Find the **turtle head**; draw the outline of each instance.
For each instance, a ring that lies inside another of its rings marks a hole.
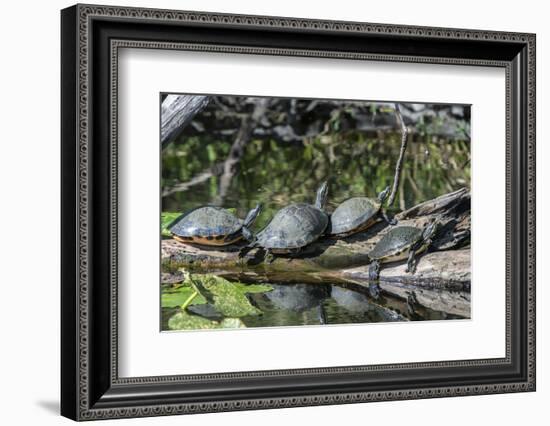
[[[318,189],[317,192],[315,204],[315,207],[321,210],[324,208],[327,199],[328,191],[328,181],[324,181]]]
[[[379,193],[377,197],[380,203],[383,204],[386,200],[390,194],[390,186],[387,186],[384,190]]]
[[[248,227],[252,225],[260,213],[262,209],[262,205],[261,204],[257,204],[253,209],[249,211],[246,217],[243,222],[243,227]]]

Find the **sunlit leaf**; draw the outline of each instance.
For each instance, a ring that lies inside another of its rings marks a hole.
[[[190,313],[194,314],[199,315],[208,319],[218,321],[223,319],[223,315],[210,303],[205,303],[203,304],[192,304],[186,308]]]
[[[238,318],[225,318],[220,322],[209,320],[198,315],[190,314],[183,311],[175,314],[168,320],[168,326],[170,330],[195,330],[218,329],[225,329],[246,328],[246,325]]]
[[[177,307],[183,305],[191,296],[195,291],[192,287],[188,286],[183,286],[176,289],[165,290],[161,295],[161,306],[164,308],[168,308]],[[195,297],[191,303],[193,305],[201,304],[206,303],[205,298],[199,294]]]
[[[259,293],[272,290],[271,286],[259,284],[251,285],[247,285],[240,283],[233,283],[221,277],[215,275],[205,274],[192,274],[189,279],[193,286],[203,298],[213,304],[216,310],[226,317],[241,317],[249,315],[258,315],[262,312],[252,305],[245,294],[248,293]]]
[[[238,318],[226,318],[219,324],[220,328],[246,328],[246,325]]]
[[[241,317],[249,315],[260,315],[262,312],[251,304],[243,292],[239,291],[235,286],[228,282],[224,283],[219,282],[210,288],[214,296],[214,305],[216,309],[226,317]]]
[[[269,285],[265,284],[246,284],[238,282],[239,283],[233,283],[234,286],[240,291],[244,293],[262,293],[267,292],[273,290],[273,287]]]
[[[207,319],[197,315],[188,314],[186,311],[182,311],[173,315],[168,321],[168,325],[169,329],[174,330],[189,330],[212,329],[218,327],[218,323]]]

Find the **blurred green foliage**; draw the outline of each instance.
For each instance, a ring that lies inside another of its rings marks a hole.
[[[253,140],[247,145],[238,171],[233,178],[226,196],[220,200],[219,187],[219,177],[215,176],[182,192],[177,192],[164,197],[162,201],[163,211],[183,212],[198,206],[208,204],[221,204],[227,208],[235,208],[241,219],[258,202],[263,203],[264,208],[255,225],[256,230],[263,227],[277,210],[292,202],[313,202],[318,184],[329,178],[330,186],[327,209],[330,211],[347,198],[364,195],[373,197],[387,186],[392,184],[401,141],[399,133],[385,133],[379,138],[366,138],[359,131],[324,135],[306,140],[299,144],[279,142],[272,140]],[[403,209],[470,184],[470,147],[467,141],[436,139],[425,133],[419,140],[409,141],[399,190],[392,210]],[[162,152],[162,189],[170,188],[180,182],[187,182],[200,173],[225,159],[230,148],[230,143],[203,137],[185,137]]]

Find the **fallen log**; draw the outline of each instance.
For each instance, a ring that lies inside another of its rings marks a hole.
[[[343,239],[324,238],[308,246],[297,257],[277,256],[272,263],[265,263],[263,250],[256,250],[241,259],[238,254],[243,244],[218,248],[184,244],[171,239],[162,240],[161,255],[163,270],[163,280],[170,281],[170,273],[176,273],[181,268],[197,273],[214,273],[223,277],[244,282],[289,283],[326,283],[368,286],[369,252],[390,227],[384,221],[380,221],[366,231]],[[382,291],[401,298],[414,296],[420,305],[457,315],[469,317],[469,298],[471,274],[469,241],[470,233],[470,194],[468,190],[462,189],[420,204],[397,215],[398,224],[422,227],[437,217],[442,226],[432,245],[431,251],[419,257],[416,274],[406,273],[404,261],[381,266],[379,286]]]
[[[192,120],[196,114],[206,107],[209,101],[209,97],[201,95],[168,95],[161,104],[161,145],[163,148],[169,143],[175,139]]]

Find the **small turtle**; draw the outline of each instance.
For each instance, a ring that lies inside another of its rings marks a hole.
[[[279,254],[285,253],[296,254],[304,247],[317,239],[324,234],[329,221],[328,216],[323,210],[326,201],[328,190],[328,185],[325,181],[317,191],[316,201],[314,205],[302,203],[293,204],[289,205],[278,211],[268,225],[261,231],[257,234],[256,239],[249,247],[250,250],[256,247],[265,249],[265,259],[270,263],[273,259],[272,253]],[[240,254],[244,255],[245,251]]]
[[[253,233],[248,229],[254,222],[261,210],[261,206],[259,203],[255,208],[249,211],[244,221],[236,217],[227,210],[223,208],[214,206],[205,206],[197,208],[183,214],[173,222],[169,229],[175,239],[184,243],[194,243],[212,246],[223,246],[231,244],[243,238],[249,241],[254,241]]]
[[[365,197],[356,197],[348,199],[340,204],[331,215],[328,235],[333,236],[344,237],[365,230],[377,221],[380,216],[391,225],[395,225],[397,222],[388,218],[381,208],[382,205],[389,195],[390,187],[386,187],[383,191],[379,193],[377,199],[372,199]]]
[[[374,281],[379,278],[380,263],[387,263],[407,259],[407,272],[414,273],[416,268],[416,255],[426,250],[431,244],[431,238],[437,230],[438,226],[438,221],[436,220],[427,225],[424,229],[411,226],[400,226],[393,228],[384,235],[371,251],[368,255],[371,260],[369,268],[369,279]]]

